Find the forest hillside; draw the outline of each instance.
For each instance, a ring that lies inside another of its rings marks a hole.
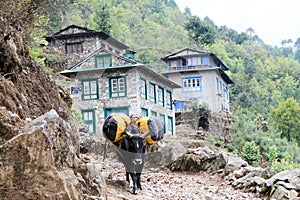
[[[259,165],[272,165],[280,170],[282,166],[278,166],[277,158],[283,159],[288,164],[284,166],[291,167],[300,162],[299,148],[300,142],[300,65],[298,56],[300,51],[300,38],[294,43],[288,39],[282,42],[282,47],[274,47],[264,43],[251,27],[240,33],[226,26],[218,27],[208,16],[201,20],[186,7],[184,14],[180,11],[174,0],[104,0],[100,1],[94,0],[76,0],[70,1],[54,1],[44,14],[40,15],[32,31],[30,44],[31,54],[38,62],[48,58],[56,61],[60,59],[42,53],[37,46],[44,41],[44,35],[49,35],[69,25],[74,24],[105,32],[129,46],[133,50],[137,52],[136,57],[137,61],[159,72],[167,70],[165,65],[159,58],[187,47],[211,52],[217,55],[230,70],[228,74],[236,83],[230,87],[230,97],[231,111],[234,121],[231,126],[234,133],[232,141],[228,144],[221,141],[213,141],[233,152],[240,153],[247,148],[259,150],[249,161]],[[51,73],[51,69],[44,69]]]
[[[49,12],[48,25],[43,27],[48,35],[61,29],[71,24],[86,26],[91,29],[103,31],[124,43],[137,52],[136,59],[147,66],[159,72],[167,70],[165,64],[159,59],[168,54],[187,47],[211,52],[216,54],[230,69],[229,75],[236,83],[230,87],[231,112],[235,122],[231,127],[234,132],[233,141],[229,144],[220,143],[225,147],[234,152],[240,152],[250,144],[250,149],[258,147],[259,153],[252,161],[257,164],[258,160],[266,160],[268,165],[276,166],[280,170],[276,159],[270,157],[270,152],[274,152],[276,157],[284,158],[289,167],[300,162],[299,148],[300,142],[300,65],[299,61],[300,43],[300,38],[293,42],[288,38],[282,42],[282,46],[278,47],[265,44],[251,27],[240,33],[229,27],[224,26],[218,27],[209,16],[201,19],[191,12],[188,7],[182,14],[174,0],[104,0],[100,1],[90,0],[76,0],[72,1],[58,1],[55,10],[56,15]]]

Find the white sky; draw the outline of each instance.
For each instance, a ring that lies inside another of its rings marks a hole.
[[[189,7],[193,15],[197,15],[202,19],[207,16],[219,27],[224,25],[239,32],[244,31],[244,32],[250,27],[254,30],[257,35],[267,44],[274,46],[281,46],[281,41],[285,39],[292,39],[294,44],[300,36],[300,0],[175,0],[181,11],[184,11],[184,7]]]

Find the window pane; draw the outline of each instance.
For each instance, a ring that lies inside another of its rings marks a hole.
[[[84,94],[90,94],[89,82],[85,82],[83,83],[84,85]]]
[[[94,81],[89,82],[91,83],[91,94],[93,94],[97,93],[97,83],[98,82]]]

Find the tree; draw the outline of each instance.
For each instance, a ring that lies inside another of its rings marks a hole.
[[[292,96],[284,101],[281,101],[277,108],[271,107],[270,116],[270,120],[274,125],[278,132],[281,132],[281,136],[287,138],[289,142],[290,141],[296,141],[300,146],[300,105]]]
[[[298,38],[295,43],[294,46],[295,48],[299,50],[300,48],[300,38]]]
[[[101,31],[109,35],[110,35],[112,24],[111,26],[110,19],[110,7],[107,3],[102,0],[96,7],[95,10],[94,15],[92,18],[92,22],[90,22],[89,27],[93,29]]]
[[[297,60],[300,64],[300,49],[299,49],[297,50],[296,51],[295,56],[295,60]]]
[[[188,22],[185,27],[185,28],[188,32],[189,36],[194,40],[201,45],[205,45],[204,46],[213,44],[216,38],[216,32],[213,28],[213,27],[196,16],[191,16],[193,17],[190,17]]]
[[[255,33],[254,29],[250,27],[246,30],[246,31],[251,38]]]

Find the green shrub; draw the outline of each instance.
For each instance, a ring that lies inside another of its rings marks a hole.
[[[242,158],[243,158],[251,165],[258,161],[258,160],[261,156],[260,154],[259,147],[254,143],[256,142],[252,141],[250,142],[246,142],[241,153]]]
[[[278,155],[278,151],[276,146],[274,145],[272,146],[271,146],[269,150],[266,154],[266,155],[268,159],[269,163],[272,163],[277,159]]]
[[[83,121],[81,111],[73,108],[71,110],[71,116],[73,117],[78,121],[82,123],[83,123]]]

